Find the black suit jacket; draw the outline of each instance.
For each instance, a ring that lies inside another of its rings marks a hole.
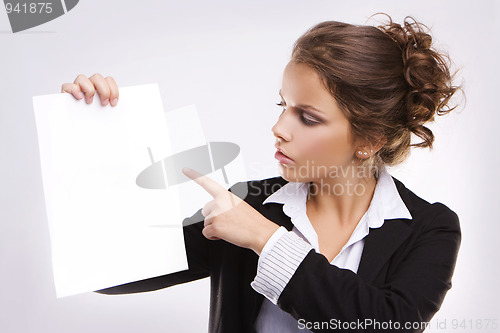
[[[451,287],[451,280],[461,239],[458,215],[441,203],[431,204],[415,195],[398,180],[393,178],[400,195],[412,216],[412,220],[404,219],[386,220],[381,228],[369,229],[357,274],[330,264],[324,256],[311,249],[279,297],[278,306],[304,323],[329,322],[328,329],[333,329],[341,323],[362,323],[351,326],[350,331],[388,331],[377,329],[390,322],[392,328],[400,326],[396,331],[422,332],[422,328],[404,330],[407,321],[413,325],[430,320],[440,307],[446,293]],[[150,291],[210,276],[211,281],[209,332],[254,332],[254,324],[264,298],[249,286],[256,275],[258,256],[251,250],[238,247],[224,241],[209,241],[202,235],[203,217],[200,210],[191,217],[184,220],[184,234],[189,270],[117,286],[99,291],[108,294],[118,294]],[[282,204],[272,203],[261,205],[267,197],[286,183],[281,176],[269,179],[235,184],[230,190],[236,193],[249,191],[244,200],[268,219],[290,230],[293,226],[289,217],[282,212]]]

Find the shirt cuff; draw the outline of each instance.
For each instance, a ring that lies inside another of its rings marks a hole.
[[[251,285],[253,289],[267,298],[274,304],[277,304],[279,297],[300,264],[313,247],[299,236],[293,232],[288,232],[284,227],[280,227],[270,238],[262,250],[258,263],[257,273]]]
[[[267,257],[269,253],[281,237],[289,231],[284,227],[280,226],[271,236],[266,243],[261,252],[259,259],[259,265],[260,267],[262,261],[266,260]]]

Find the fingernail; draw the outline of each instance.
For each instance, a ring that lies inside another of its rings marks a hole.
[[[103,107],[104,106],[108,105],[109,101],[109,99],[105,99],[102,103]]]
[[[89,97],[88,104],[91,104],[93,100],[93,97],[91,97],[90,99]]]
[[[190,173],[191,171],[191,169],[186,167],[185,167],[181,170],[185,173]]]
[[[118,100],[119,99],[115,98],[111,100],[111,104],[112,106],[116,106],[118,101]]]
[[[80,91],[77,95],[78,100],[80,100],[84,98],[84,96],[83,92]]]

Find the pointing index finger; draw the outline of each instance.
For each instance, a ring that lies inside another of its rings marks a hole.
[[[208,177],[203,175],[197,171],[187,168],[183,168],[182,170],[185,175],[189,178],[193,180],[205,189],[211,196],[215,198],[219,194],[222,192],[227,192],[227,190],[215,181]]]

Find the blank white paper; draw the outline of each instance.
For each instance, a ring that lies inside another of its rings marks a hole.
[[[150,150],[156,155],[165,157],[172,154],[171,144],[158,86],[154,84],[120,88],[120,99],[117,107],[101,106],[97,95],[89,106],[82,100],[78,101],[69,94],[57,94],[33,97],[39,145],[42,176],[52,249],[52,259],[57,297],[91,291],[188,269],[183,237],[178,188],[174,186],[163,189],[148,189],[137,186],[136,179],[139,173],[152,164]]]
[[[181,154],[189,150],[197,147],[206,145],[210,142],[206,139],[198,113],[195,105],[189,105],[187,106],[166,112],[167,124],[172,150],[172,154]],[[179,194],[180,199],[180,211],[182,216],[187,217],[192,215],[209,201],[213,199],[209,194],[194,181],[187,181],[175,186]],[[243,154],[240,152],[233,161],[224,166],[228,182],[226,183],[221,170],[215,170],[205,175],[216,181],[224,187],[228,188],[237,182],[246,180],[246,171],[243,159]],[[191,168],[199,171],[196,165],[185,165]],[[245,191],[240,186],[240,195],[245,196]]]

